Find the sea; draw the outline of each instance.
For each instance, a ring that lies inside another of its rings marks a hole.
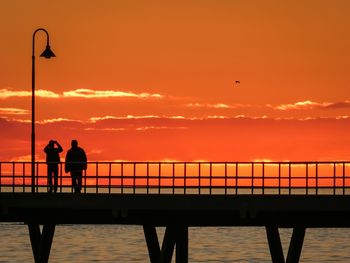
[[[50,263],[73,262],[97,262],[110,263],[121,262],[125,263],[132,262],[149,262],[147,248],[142,227],[138,226],[110,225],[57,225],[49,261]],[[252,263],[271,262],[271,258],[268,247],[265,229],[261,227],[189,227],[189,262],[208,262],[213,263],[246,262]],[[350,229],[330,228],[307,229],[300,261],[318,263],[325,262],[350,262]],[[0,223],[0,263],[17,262],[33,262],[32,253],[27,226],[23,224]],[[292,229],[280,229],[281,238],[284,251],[286,256]],[[160,239],[164,233],[164,227],[157,228]]]

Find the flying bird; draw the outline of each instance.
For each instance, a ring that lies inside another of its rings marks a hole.
[[[234,86],[240,84],[240,81],[239,80],[235,80],[234,84],[232,85]]]

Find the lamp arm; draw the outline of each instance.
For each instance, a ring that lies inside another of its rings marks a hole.
[[[46,33],[47,41],[47,45],[49,45],[49,35],[47,31],[43,28],[39,28],[35,30],[33,34],[32,47],[33,48],[32,51],[32,55],[34,58],[35,48],[35,36],[38,31],[44,31]]]

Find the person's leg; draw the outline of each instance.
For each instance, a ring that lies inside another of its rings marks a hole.
[[[53,167],[53,171],[54,181],[53,188],[55,193],[57,192],[58,182],[58,164],[55,164]]]
[[[50,164],[48,164],[47,167],[48,187],[48,192],[52,192],[52,165]]]
[[[82,171],[78,171],[77,174],[77,192],[79,193],[81,192],[82,184]]]
[[[76,175],[74,171],[71,171],[72,183],[72,187],[74,191],[75,193],[76,191]]]

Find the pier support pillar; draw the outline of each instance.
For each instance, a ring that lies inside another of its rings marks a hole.
[[[279,231],[277,226],[266,226],[266,230],[268,242],[270,250],[271,257],[272,259],[272,263],[285,263],[284,254],[283,256],[283,251],[280,238]]]
[[[49,259],[50,252],[54,234],[55,230],[55,225],[53,224],[44,224],[41,232],[39,224],[33,223],[29,223],[28,226],[31,244],[35,263],[47,263]]]
[[[304,239],[305,235],[306,229],[305,227],[297,227],[293,228],[293,232],[291,238],[286,262],[284,256],[281,242],[278,227],[276,226],[266,226],[267,237],[271,255],[273,263],[298,263],[300,258],[301,253]]]
[[[162,247],[159,260],[158,259],[158,263],[171,263],[171,261],[173,254],[176,241],[176,228],[172,226],[167,226],[165,232],[163,240]]]
[[[179,227],[177,231],[176,248],[176,262],[187,263],[188,263],[188,227],[186,226],[181,226],[183,227]]]
[[[293,229],[293,233],[291,239],[287,257],[286,263],[298,263],[300,258],[301,253],[304,239],[305,235],[306,228],[304,227],[296,227]]]
[[[161,250],[160,248],[157,234],[155,226],[144,225],[143,227],[148,250],[151,263],[170,263],[173,255],[175,246],[176,246],[176,263],[188,263],[188,226],[178,226],[174,225],[166,227],[163,240]]]
[[[160,248],[157,234],[155,226],[145,225],[143,225],[143,228],[146,241],[149,254],[150,260],[151,263],[157,263],[160,255]]]

